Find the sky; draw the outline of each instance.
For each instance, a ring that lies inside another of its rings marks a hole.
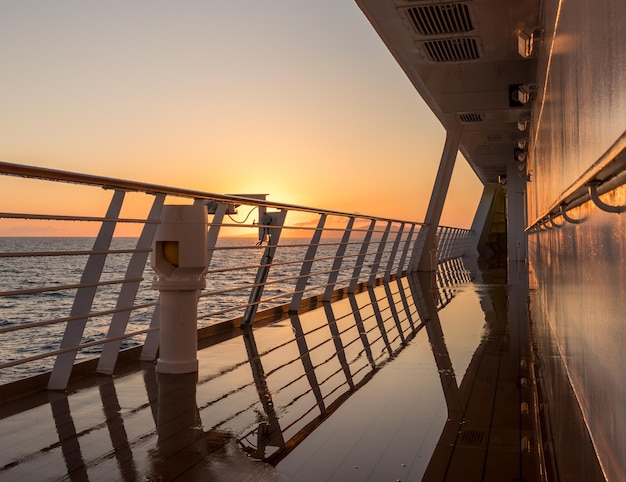
[[[424,218],[446,134],[353,0],[241,0],[233,3],[210,0],[109,0],[105,1],[65,0],[0,1],[0,160],[4,161],[220,193],[269,193],[272,201],[417,221]],[[90,209],[102,194],[90,191],[74,195],[64,186],[46,186],[11,178],[0,178],[0,212],[22,212],[26,203],[32,203],[34,212],[73,212]],[[465,160],[459,155],[441,224],[469,227],[483,188]],[[0,235],[11,235],[5,223]]]

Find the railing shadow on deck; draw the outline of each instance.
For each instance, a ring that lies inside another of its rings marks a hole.
[[[100,465],[108,467],[120,478],[130,480],[142,475],[172,478],[200,471],[205,475],[213,470],[211,464],[222,466],[240,453],[275,466],[403,350],[422,329],[426,328],[449,413],[460,410],[458,387],[437,314],[454,298],[458,286],[471,281],[472,276],[460,257],[440,263],[436,272],[415,274],[383,283],[336,303],[323,302],[315,317],[291,313],[283,321],[260,328],[247,327],[233,340],[246,348],[225,363],[200,371],[200,376],[157,374],[152,365],[144,365],[141,371],[146,395],[134,397],[146,402],[122,408],[115,388],[124,381],[101,376],[97,382],[104,418],[94,413],[91,426],[76,428],[66,393],[49,392],[47,397],[59,440],[30,447],[28,453],[6,454],[0,465],[0,478],[20,468],[20,463],[38,465],[38,459],[60,450],[68,476],[80,478]],[[107,430],[113,449],[95,459],[83,453],[82,445],[96,433]],[[206,349],[207,353],[221,349],[219,343]],[[251,463],[242,456],[236,463]],[[232,345],[223,348],[232,352]]]

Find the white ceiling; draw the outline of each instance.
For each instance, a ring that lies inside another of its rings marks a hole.
[[[518,52],[518,34],[524,28],[531,30],[540,24],[541,0],[473,0],[463,1],[419,0],[356,0],[356,1],[418,91],[448,130],[463,125],[461,150],[483,182],[496,182],[499,175],[506,175],[506,164],[513,161],[517,140],[525,135],[518,129],[518,119],[530,115],[530,104],[513,106],[509,102],[511,85],[533,84],[535,76],[535,60],[523,58]]]

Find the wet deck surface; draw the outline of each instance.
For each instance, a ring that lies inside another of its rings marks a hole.
[[[331,480],[526,481],[541,480],[535,432],[535,402],[524,277],[510,272],[508,285],[505,270],[471,271],[458,260],[441,266],[434,286],[430,275],[394,281],[324,307],[217,343],[199,351],[199,376],[157,375],[152,364],[143,364],[128,374],[82,381],[82,388],[62,393],[45,393],[0,406],[0,480]]]

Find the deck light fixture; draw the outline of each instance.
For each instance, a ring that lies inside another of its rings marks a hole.
[[[536,84],[520,84],[517,88],[512,90],[512,100],[522,105],[528,103],[531,99],[531,94],[536,91]]]
[[[523,132],[527,130],[530,122],[531,121],[531,117],[529,116],[525,116],[518,119],[518,129]]]
[[[534,32],[530,32],[524,28],[518,33],[518,52],[520,56],[526,59],[531,57],[533,53],[534,41]]]

